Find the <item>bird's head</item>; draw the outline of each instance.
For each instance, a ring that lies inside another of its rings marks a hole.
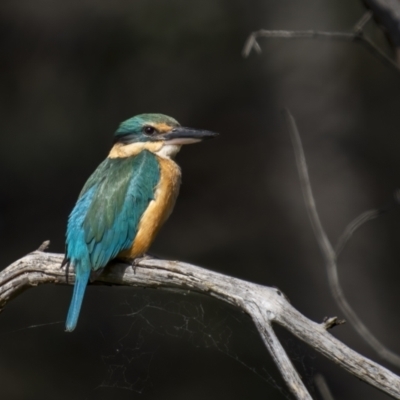
[[[114,136],[114,146],[109,154],[109,158],[129,157],[137,154],[141,151],[145,149],[164,157],[173,157],[180,149],[181,145],[196,143],[203,140],[216,137],[218,134],[213,132],[191,128],[181,127],[179,123],[173,118],[162,114],[140,114],[121,123]]]

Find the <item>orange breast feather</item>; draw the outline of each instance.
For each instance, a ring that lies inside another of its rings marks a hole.
[[[158,232],[173,210],[179,190],[181,175],[179,166],[173,160],[160,157],[157,157],[160,165],[160,181],[156,188],[154,198],[149,204],[140,221],[138,227],[138,231],[131,248],[123,251],[117,257],[128,258],[135,258],[141,255],[147,251],[154,240]]]

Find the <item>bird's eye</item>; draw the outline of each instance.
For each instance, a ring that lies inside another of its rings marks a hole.
[[[152,134],[156,133],[156,129],[154,127],[150,126],[145,126],[144,128],[144,132],[148,135],[154,135]]]

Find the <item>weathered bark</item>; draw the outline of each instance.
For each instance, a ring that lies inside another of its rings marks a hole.
[[[117,285],[152,288],[170,288],[194,291],[217,298],[239,308],[251,316],[267,348],[271,354],[292,393],[299,399],[312,399],[272,328],[272,323],[280,324],[293,334],[352,374],[395,398],[400,399],[400,378],[382,366],[360,355],[332,336],[327,330],[337,322],[334,318],[319,324],[308,319],[293,308],[282,293],[277,289],[263,286],[214,272],[182,262],[153,259],[141,259],[135,268],[127,264],[115,263],[105,269],[104,273],[97,279],[96,284]],[[0,273],[0,305],[1,309],[13,298],[30,287],[45,283],[60,284],[73,284],[74,280],[73,267],[67,274],[65,269],[60,268],[63,255],[36,251],[15,262]]]

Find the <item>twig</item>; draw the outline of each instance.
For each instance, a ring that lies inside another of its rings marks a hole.
[[[367,10],[361,18],[355,25],[353,29],[353,30],[355,33],[359,33],[363,31],[364,26],[370,21],[373,15],[372,11],[371,10]]]
[[[329,317],[331,318],[325,317],[323,321],[324,327],[326,330],[331,329],[337,326],[344,324],[347,321],[338,319],[338,317],[334,316],[336,317]]]
[[[353,310],[347,300],[340,285],[336,260],[337,256],[322,226],[317,210],[312,190],[303,148],[297,126],[295,120],[288,110],[284,110],[284,114],[292,141],[296,159],[300,182],[307,211],[314,231],[315,236],[325,261],[330,289],[335,300],[341,310],[347,319],[358,333],[381,358],[400,368],[400,357],[385,346],[373,335]],[[341,250],[354,231],[363,223],[377,216],[377,210],[373,210],[363,214],[351,223],[346,229],[339,242],[338,247],[339,251]]]
[[[38,251],[44,252],[45,251],[48,249],[50,245],[50,241],[48,240],[45,241],[41,244],[37,250]]]
[[[364,35],[362,31],[344,32],[332,32],[308,30],[302,31],[270,30],[261,29],[250,34],[245,43],[242,53],[243,57],[247,57],[253,48],[257,53],[261,53],[261,48],[257,40],[259,37],[270,38],[297,39],[318,39],[339,40],[360,43],[384,64],[391,67],[398,73],[400,73],[400,69],[397,64],[378,47],[368,38]]]
[[[338,258],[347,243],[357,229],[367,222],[371,220],[376,218],[385,212],[386,210],[377,209],[373,209],[365,212],[360,215],[353,220],[345,229],[343,233],[340,237],[336,246],[335,247],[336,258]]]
[[[343,233],[340,237],[335,247],[336,258],[338,258],[347,243],[357,229],[358,229],[367,222],[372,220],[391,210],[395,207],[399,206],[399,189],[396,189],[394,192],[392,197],[388,203],[384,206],[378,209],[374,209],[367,211],[363,213],[348,224]]]
[[[326,330],[324,325],[313,322],[294,309],[279,290],[224,275],[185,263],[155,259],[142,259],[136,267],[135,273],[130,265],[116,263],[106,269],[95,283],[100,284],[152,288],[190,290],[220,299],[248,313],[255,323],[268,349],[273,356],[289,388],[297,400],[311,398],[281,345],[272,330],[271,323],[277,323],[322,354],[355,376],[393,397],[400,400],[400,377],[374,362],[360,355],[335,338]],[[64,256],[60,254],[44,253],[36,251],[15,262],[0,273],[0,307],[4,307],[10,300],[25,290],[41,284],[63,284],[74,281],[74,273],[71,268],[68,279],[64,270],[59,268]]]
[[[335,252],[324,230],[317,211],[316,206],[308,173],[308,170],[304,152],[301,140],[295,120],[288,110],[284,110],[283,114],[287,124],[295,155],[299,175],[300,183],[307,211],[320,248],[325,258],[329,260],[335,260]]]
[[[315,384],[317,387],[320,393],[323,400],[334,400],[334,398],[329,388],[325,379],[322,374],[317,374],[314,379]]]

